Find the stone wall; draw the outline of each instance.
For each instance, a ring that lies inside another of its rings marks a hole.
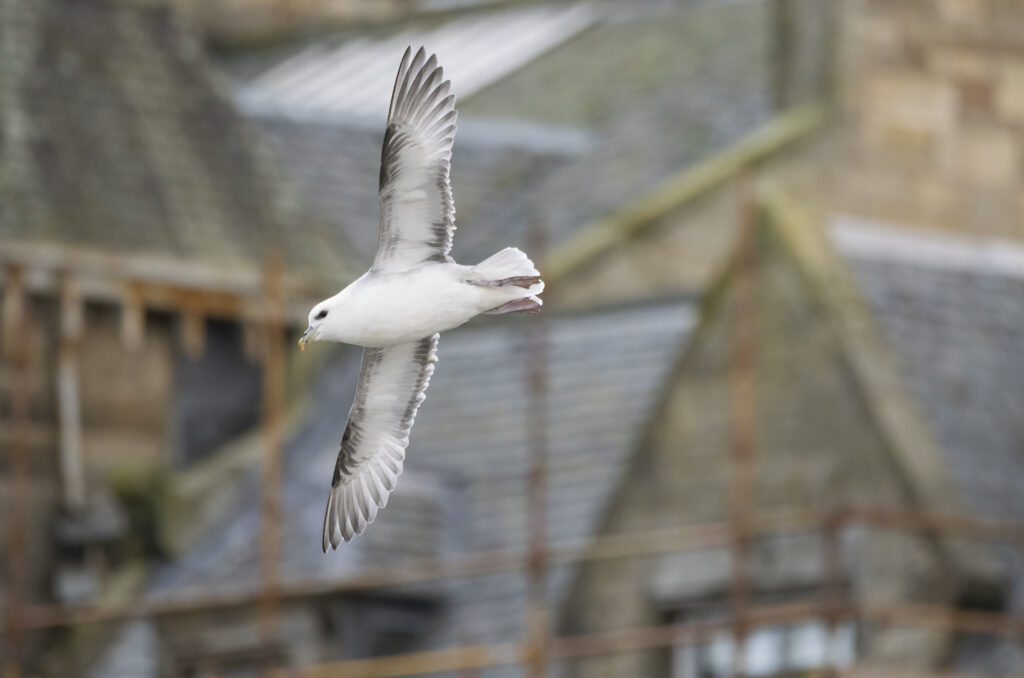
[[[756,375],[753,508],[755,516],[826,509],[845,504],[901,505],[907,501],[882,436],[862,400],[825,307],[786,250],[770,233],[762,234],[755,288],[756,325],[754,330]],[[606,517],[603,534],[614,534],[730,520],[731,460],[734,437],[731,366],[738,300],[734,279],[712,294],[704,325],[693,338],[693,343]],[[568,633],[581,633],[647,626],[693,617],[694,610],[728,612],[730,557],[728,547],[679,556],[628,559],[588,565],[581,570],[563,620]],[[936,562],[924,544],[901,535],[853,533],[845,533],[843,567],[852,595],[865,600],[922,600],[935,590]],[[760,602],[792,601],[820,595],[823,547],[817,534],[798,534],[758,541],[753,550],[754,598]],[[577,676],[667,675],[668,651],[652,651],[577,663]],[[888,647],[893,636],[864,627],[861,638],[871,656],[926,662],[933,656],[925,644],[935,640],[917,632],[902,636],[895,651]]]
[[[847,0],[843,5],[839,66],[841,107],[853,124],[841,162],[841,181],[837,183],[837,208],[895,222],[956,230],[983,236],[1024,237],[1024,47],[1024,4],[1016,0]]]
[[[126,349],[121,340],[120,313],[117,308],[92,306],[88,309],[81,349],[80,394],[82,405],[83,451],[90,489],[104,487],[110,473],[118,467],[127,466],[137,469],[169,464],[168,445],[169,411],[174,380],[173,363],[176,341],[173,322],[167,316],[151,316],[146,325],[144,342],[136,349]]]

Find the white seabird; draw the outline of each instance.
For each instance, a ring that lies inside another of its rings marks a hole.
[[[537,269],[524,253],[510,246],[473,267],[457,264],[451,257],[455,210],[449,178],[452,147],[456,128],[455,98],[435,56],[427,57],[422,47],[412,56],[409,47],[401,60],[391,99],[383,145],[379,187],[380,207],[378,246],[372,266],[364,275],[334,296],[317,304],[310,312],[308,328],[299,341],[300,348],[317,339],[364,346],[358,387],[341,443],[326,507],[322,544],[324,552],[360,534],[386,504],[402,470],[412,425],[434,369],[439,332],[460,326],[476,315],[539,311],[544,284]]]

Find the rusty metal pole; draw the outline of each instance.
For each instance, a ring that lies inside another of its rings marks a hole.
[[[25,286],[25,271],[20,267],[12,266],[7,269],[3,299],[4,362],[9,366],[12,380],[10,392],[10,420],[12,428],[8,453],[10,492],[6,514],[6,615],[5,625],[8,631],[3,644],[3,678],[20,678],[23,658],[23,630],[22,609],[26,587],[26,568],[25,527],[28,483],[27,460],[29,413],[30,409],[28,375],[29,366],[28,303]]]
[[[527,567],[528,595],[525,668],[528,678],[542,678],[547,673],[549,624],[546,591],[548,555],[547,516],[547,411],[548,331],[545,315],[542,311],[533,316],[529,325],[526,344],[527,364],[527,427],[529,452],[528,491],[528,536],[529,542]],[[546,224],[541,218],[535,217],[530,230],[530,250],[537,260],[542,260],[546,242]]]
[[[270,650],[276,643],[280,553],[281,487],[281,417],[284,383],[283,327],[284,295],[283,283],[284,267],[280,256],[268,256],[264,267],[263,316],[265,334],[262,357],[263,376],[262,389],[262,432],[264,444],[264,455],[262,468],[261,557],[262,591],[260,605],[260,630],[269,656],[273,654]]]
[[[60,339],[58,353],[57,389],[58,399],[60,454],[60,469],[64,509],[71,513],[80,511],[86,503],[86,491],[82,447],[82,430],[79,371],[81,342],[84,322],[84,311],[77,283],[70,274],[65,273],[60,276]]]
[[[481,678],[481,670],[478,666],[470,666],[461,668],[458,673],[459,678]],[[468,645],[466,642],[462,645]]]
[[[1016,563],[1016,572],[1013,573],[1014,577],[1017,582],[1024,582],[1024,537],[1020,537],[1012,541],[1012,545],[1015,549]],[[1012,616],[1018,620],[1018,627],[1020,631],[1015,639],[1018,645],[1024,646],[1024,606],[1018,601],[1018,608],[1012,612]]]
[[[846,514],[838,510],[831,513],[826,519],[823,525],[822,543],[825,586],[823,604],[823,615],[830,644],[827,652],[825,665],[822,674],[826,678],[832,678],[839,675],[835,657],[835,641],[844,594],[842,590],[842,567],[840,547],[841,532],[846,522]]]
[[[751,602],[751,593],[749,565],[753,500],[753,473],[756,425],[755,416],[755,351],[756,302],[754,289],[756,262],[756,208],[750,191],[750,179],[747,179],[741,190],[739,242],[736,257],[732,352],[730,372],[730,398],[732,431],[731,450],[731,507],[733,538],[732,560],[733,572],[730,595],[735,639],[733,673],[742,676],[747,630],[746,612]]]

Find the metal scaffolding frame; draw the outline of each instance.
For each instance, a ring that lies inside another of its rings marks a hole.
[[[273,653],[267,652],[267,676],[403,676],[455,670],[467,675],[487,667],[520,664],[531,678],[545,675],[552,661],[701,643],[720,631],[732,632],[742,649],[744,637],[759,627],[816,618],[833,630],[842,621],[853,620],[947,631],[976,632],[1024,640],[1024,619],[1007,614],[956,610],[948,606],[854,601],[843,592],[839,539],[850,524],[923,535],[1006,542],[1024,551],[1024,526],[897,508],[871,506],[754,516],[752,495],[755,448],[757,308],[754,280],[758,212],[747,189],[740,203],[741,236],[737,249],[736,310],[730,373],[732,413],[732,517],[726,522],[599,536],[584,543],[549,542],[546,532],[546,457],[547,329],[540,314],[527,331],[527,383],[532,405],[528,412],[530,467],[526,482],[530,500],[529,541],[526,551],[489,551],[374,568],[336,581],[281,581],[280,572],[281,414],[285,387],[283,333],[287,325],[285,272],[279,258],[269,257],[256,290],[263,297],[260,354],[264,369],[261,582],[256,590],[241,592],[202,591],[167,599],[144,599],[107,607],[28,605],[22,598],[24,575],[24,494],[29,423],[27,335],[30,263],[7,263],[4,290],[5,359],[12,386],[11,460],[16,486],[6,516],[9,599],[3,629],[6,651],[3,678],[20,677],[20,648],[27,632],[77,625],[256,606],[265,647],[273,647],[278,633],[277,614],[282,601],[471,576],[522,571],[528,580],[526,635],[521,642],[473,646],[288,669],[272,666]],[[711,548],[730,548],[734,554],[729,616],[715,622],[693,622],[566,636],[553,635],[544,588],[549,567],[633,558]],[[753,602],[748,560],[755,539],[798,532],[822,535],[823,580],[819,600],[762,606]],[[128,317],[138,315],[147,303],[140,280],[119,280]],[[251,316],[253,304],[242,297],[228,305]],[[71,284],[65,265],[62,290]],[[194,291],[187,298],[202,300],[202,293]],[[143,331],[135,326],[129,337]]]

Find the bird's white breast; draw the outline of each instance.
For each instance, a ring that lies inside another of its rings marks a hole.
[[[480,312],[480,297],[479,288],[465,283],[467,268],[456,264],[426,264],[411,270],[399,273],[368,272],[339,294],[343,303],[341,317],[335,322],[331,333],[338,335],[331,338],[352,344],[370,347],[381,347],[418,339],[459,326]]]

